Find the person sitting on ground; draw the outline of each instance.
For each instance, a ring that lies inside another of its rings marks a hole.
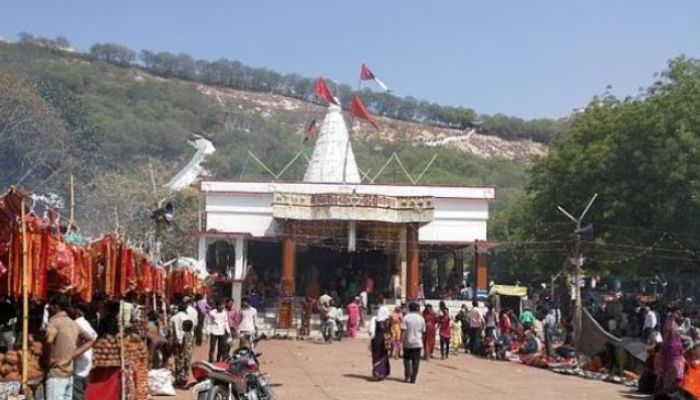
[[[685,390],[693,395],[696,399],[700,398],[700,352],[695,348],[690,348],[685,354],[685,369],[681,386]]]
[[[543,348],[542,342],[540,340],[530,329],[525,332],[525,339],[520,349],[520,359],[523,364],[539,367],[547,367],[546,359],[542,356]]]
[[[485,335],[481,342],[480,355],[486,358],[491,359],[497,359],[496,352],[496,341],[493,335]]]

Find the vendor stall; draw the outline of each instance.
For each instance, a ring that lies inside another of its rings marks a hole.
[[[519,313],[522,311],[523,300],[527,300],[527,288],[522,286],[500,285],[493,285],[490,290],[489,297],[491,302],[495,307],[497,311],[506,308],[510,308]]]
[[[58,294],[68,295],[75,302],[95,306],[105,303],[118,304],[121,316],[125,297],[132,302],[139,298],[143,304],[150,304],[155,311],[159,302],[165,307],[167,301],[166,294],[181,293],[192,294],[202,286],[196,273],[188,269],[174,271],[168,276],[165,269],[149,258],[141,249],[134,247],[119,233],[108,233],[93,241],[89,241],[61,227],[57,213],[48,208],[44,213],[35,212],[29,194],[17,188],[13,187],[0,196],[0,299],[6,318],[0,321],[0,391],[21,387],[24,394],[29,398],[41,387],[41,378],[44,374],[41,361],[44,351],[42,342],[33,340],[41,334],[44,306],[49,299]],[[118,318],[107,310],[100,310],[103,321],[119,321],[119,329],[101,329],[103,336],[99,338],[94,347],[94,369],[91,377],[93,398],[146,400],[148,394],[149,357],[144,336],[145,321],[134,322],[134,330],[124,332],[124,318]],[[117,374],[120,389],[117,397],[107,396],[115,390],[98,390],[114,383],[113,373]],[[94,298],[99,293],[99,302]]]

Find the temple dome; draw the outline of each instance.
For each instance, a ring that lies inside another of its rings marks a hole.
[[[309,165],[304,176],[304,182],[321,183],[348,183],[359,184],[361,179],[349,138],[348,130],[339,105],[330,104],[320,130]]]

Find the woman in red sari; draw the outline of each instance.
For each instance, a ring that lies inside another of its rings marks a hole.
[[[426,326],[426,330],[424,338],[424,359],[429,360],[432,356],[433,351],[435,347],[437,329],[436,325],[437,321],[437,315],[433,310],[432,305],[426,303],[425,309],[423,313],[423,317],[425,321]]]

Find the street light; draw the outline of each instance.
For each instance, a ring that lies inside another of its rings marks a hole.
[[[584,260],[581,254],[581,235],[583,232],[581,228],[581,222],[598,196],[596,192],[589,201],[586,207],[579,217],[577,218],[560,206],[556,208],[565,215],[574,223],[576,227],[574,231],[575,239],[574,257],[570,260],[574,266],[574,289],[575,299],[574,322],[574,334],[576,351],[579,352],[580,348],[582,328],[582,304],[580,284],[581,276],[581,268]]]

